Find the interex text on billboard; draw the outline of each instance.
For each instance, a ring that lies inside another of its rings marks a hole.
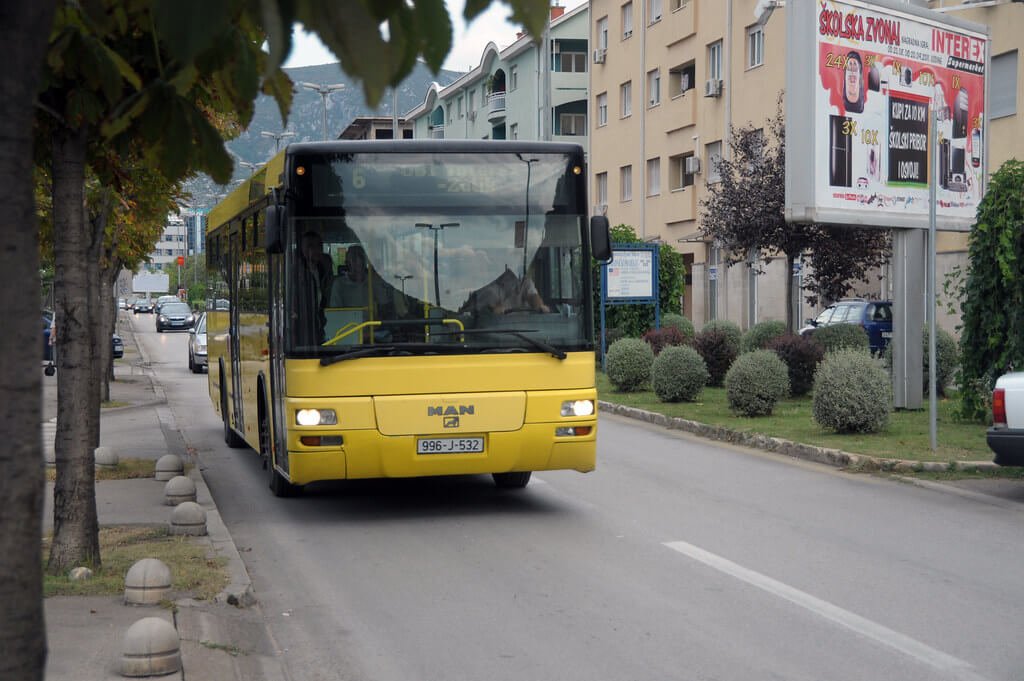
[[[787,74],[804,80],[804,112],[814,120],[805,120],[801,129],[814,131],[806,163],[793,164],[797,172],[810,174],[804,196],[793,196],[812,216],[812,221],[875,226],[927,227],[929,208],[929,181],[936,179],[937,215],[944,228],[963,229],[973,221],[985,182],[985,94],[988,40],[986,33],[927,10],[892,9],[892,3],[871,3],[858,0],[814,0],[814,15],[797,22],[805,26],[812,21],[812,36],[790,36],[790,45],[802,42],[815,46],[800,74]],[[938,115],[934,138],[930,129],[933,111]],[[787,117],[793,114],[796,101],[787,101]],[[791,5],[800,12],[798,0]]]

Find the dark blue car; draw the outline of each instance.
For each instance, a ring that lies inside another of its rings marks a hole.
[[[810,320],[807,325],[799,331],[802,336],[810,336],[817,328],[843,323],[850,323],[860,325],[867,332],[871,353],[880,354],[887,346],[892,337],[892,327],[893,317],[891,301],[874,301],[859,299],[844,299],[827,306],[814,320]]]

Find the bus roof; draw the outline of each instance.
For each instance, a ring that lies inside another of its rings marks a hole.
[[[210,210],[207,220],[207,232],[209,233],[237,215],[254,201],[261,198],[267,194],[271,188],[280,185],[287,148],[274,156],[231,192],[219,203]]]
[[[512,153],[517,152],[542,153],[583,154],[582,146],[574,143],[513,140],[444,139],[409,139],[405,140],[339,140],[335,141],[294,143],[287,147],[288,154],[316,153],[326,154],[339,153],[365,153],[369,152],[388,153]]]

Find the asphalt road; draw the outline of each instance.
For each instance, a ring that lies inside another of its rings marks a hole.
[[[603,414],[597,472],[540,472],[523,491],[496,491],[488,477],[335,483],[311,486],[301,499],[273,498],[255,452],[227,449],[206,392],[205,378],[187,372],[186,334],[155,334],[150,318],[135,322],[185,438],[199,453],[204,476],[251,575],[273,640],[292,679],[357,679],[361,681],[763,679],[847,681],[966,679],[1011,681],[1024,677],[1020,632],[1024,627],[1024,504],[909,485],[712,443]]]

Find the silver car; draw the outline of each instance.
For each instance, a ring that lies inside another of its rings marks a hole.
[[[190,371],[194,373],[202,373],[204,369],[208,368],[207,342],[206,327],[206,314],[202,313],[199,318],[189,332],[190,334],[188,345],[188,363]]]

